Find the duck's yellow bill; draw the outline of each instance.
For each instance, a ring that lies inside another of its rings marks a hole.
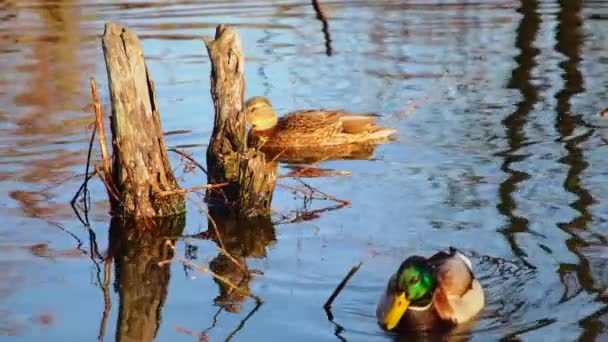
[[[392,304],[384,319],[384,323],[387,330],[391,330],[395,328],[406,311],[410,303],[405,297],[405,293],[402,293],[394,297]]]

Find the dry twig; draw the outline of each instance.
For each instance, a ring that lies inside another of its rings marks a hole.
[[[163,197],[176,194],[185,194],[187,193],[200,191],[202,190],[218,188],[223,187],[229,185],[228,181],[223,183],[213,184],[208,184],[191,188],[185,189],[167,190],[169,191],[161,191],[157,193],[156,194],[157,197]]]
[[[96,82],[94,78],[91,78],[90,81],[93,99],[93,107],[95,111],[96,125],[97,129],[99,132],[99,140],[102,156],[105,175],[106,178],[111,176],[111,170],[109,154],[108,154],[105,135],[105,130],[103,124],[103,119],[101,110],[101,106],[97,90]]]
[[[170,148],[167,150],[176,153],[180,155],[184,158],[187,159],[193,163],[201,170],[207,175],[207,170],[197,161],[193,158],[191,154],[189,154],[184,151],[180,150],[176,148]]]
[[[103,182],[108,192],[117,202],[121,202],[120,198],[115,187],[112,182],[111,177],[110,179],[106,179],[106,178],[102,176],[102,172],[101,168],[98,165],[96,168],[96,174],[99,175],[100,180]]]
[[[282,216],[282,219],[272,224],[276,225],[290,223],[296,223],[300,222],[309,221],[319,218],[322,213],[338,210],[344,208],[349,205],[341,203],[339,204],[325,207],[317,209],[300,212],[296,212],[295,217],[290,217],[286,215],[278,213]]]
[[[297,192],[302,193],[307,196],[308,196],[312,199],[331,200],[340,203],[344,205],[350,205],[350,201],[337,198],[333,196],[327,194],[311,186],[299,179],[307,189],[300,188],[298,187],[294,187],[282,184],[277,184],[277,186]]]

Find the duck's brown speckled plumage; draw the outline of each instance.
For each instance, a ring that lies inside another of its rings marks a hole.
[[[283,148],[297,148],[331,146],[337,146],[356,143],[371,142],[380,142],[394,136],[395,130],[377,126],[374,121],[375,114],[363,114],[359,115],[337,110],[304,110],[292,112],[277,119],[275,124],[263,129],[256,127],[256,110],[267,117],[276,116],[268,100],[264,98],[254,98],[248,101],[248,109],[251,116],[250,121],[253,126],[250,132],[251,144],[258,144],[263,140],[263,146],[270,149]]]

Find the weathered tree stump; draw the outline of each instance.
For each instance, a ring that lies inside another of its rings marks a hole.
[[[216,30],[215,39],[203,38],[207,48],[212,67],[211,72],[211,95],[214,102],[215,111],[214,128],[207,151],[208,184],[229,183],[229,185],[220,189],[208,190],[206,198],[211,206],[227,209],[232,213],[247,216],[260,216],[269,215],[272,197],[277,177],[276,166],[272,163],[268,163],[263,153],[247,147],[247,125],[244,107],[245,82],[244,77],[244,68],[245,64],[240,37],[234,29],[227,25],[219,25]]]
[[[113,159],[112,177],[115,189],[109,191],[113,214],[140,217],[163,217],[185,212],[185,201],[183,195],[155,196],[158,192],[179,189],[168,160],[160,119],[160,115],[153,83],[144,60],[141,44],[136,34],[127,29],[112,23],[107,23],[102,41],[109,82],[109,86],[112,104],[111,129],[112,133]]]

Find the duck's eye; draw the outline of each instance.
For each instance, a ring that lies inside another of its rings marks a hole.
[[[422,278],[418,275],[413,277],[410,280],[410,284],[414,284],[418,283],[421,279]]]

